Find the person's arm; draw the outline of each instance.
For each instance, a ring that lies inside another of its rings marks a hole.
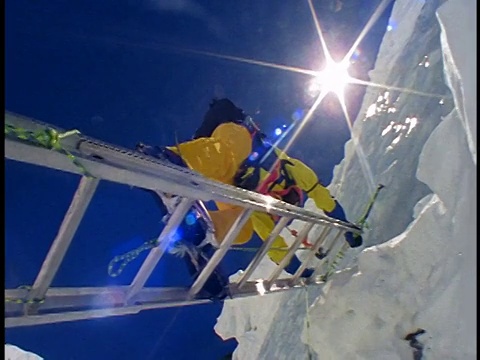
[[[286,167],[298,187],[307,193],[308,197],[313,199],[317,207],[327,212],[331,211],[335,208],[336,204],[334,199],[329,192],[319,181],[317,176],[313,170],[305,164],[299,160],[288,156],[287,154],[276,148],[275,150],[278,156],[283,159],[287,160],[294,165],[286,164]]]
[[[323,185],[319,183],[318,178],[313,170],[305,164],[297,159],[291,158],[276,148],[278,157],[290,161],[293,165],[286,164],[288,167],[289,172],[299,187],[307,193],[309,197],[313,199],[317,207],[323,210],[327,216],[343,221],[348,222],[344,211],[340,203],[333,198],[329,192]],[[363,240],[360,235],[355,235],[351,232],[345,232],[345,238],[346,240],[352,248],[362,246]]]

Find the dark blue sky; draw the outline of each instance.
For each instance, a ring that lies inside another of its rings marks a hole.
[[[176,134],[180,141],[190,138],[213,96],[228,96],[247,112],[256,115],[256,120],[267,133],[277,126],[290,122],[295,110],[307,108],[313,101],[304,91],[309,78],[303,75],[182,52],[172,51],[172,47],[214,52],[315,69],[324,62],[307,1],[281,2],[271,0],[225,1],[162,0],[47,1],[7,0],[6,11],[6,109],[69,129],[76,128],[93,137],[132,148],[139,141],[157,144],[174,144]],[[133,316],[6,330],[6,341],[36,352],[49,359],[218,359],[234,350],[234,340],[223,342],[212,330],[222,305],[212,304],[193,307],[142,312]],[[112,279],[107,276],[107,265],[113,256],[125,252],[158,235],[161,212],[149,194],[117,184],[101,183],[53,285],[58,286],[104,286],[110,284],[129,284],[141,263],[140,259],[131,264],[119,278]],[[6,167],[6,288],[32,284],[73,195],[79,179],[71,175],[8,161]],[[317,172],[324,183],[330,183],[333,166],[341,160],[349,131],[334,99],[328,98],[300,135],[289,153],[304,160]],[[338,59],[345,53],[379,1],[344,1],[342,10],[336,13],[330,10],[330,0],[314,1],[329,44]],[[375,59],[377,49],[386,27],[385,15],[361,44],[359,58],[351,73],[364,80]],[[186,285],[191,283],[181,260],[165,256],[147,285]],[[358,110],[363,88],[352,87],[348,96],[352,117]],[[247,261],[245,254],[230,254],[225,262],[229,271],[234,272]]]

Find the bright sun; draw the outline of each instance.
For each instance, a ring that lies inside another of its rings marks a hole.
[[[308,90],[311,95],[322,93],[326,95],[327,93],[332,92],[336,94],[340,99],[343,99],[344,91],[347,84],[351,82],[351,78],[348,73],[348,66],[351,64],[347,61],[343,61],[338,64],[330,60],[324,70],[318,72],[317,76],[311,80]]]

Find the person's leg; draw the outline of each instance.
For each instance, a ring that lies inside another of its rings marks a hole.
[[[270,215],[260,212],[254,212],[252,215],[252,219],[253,227],[255,231],[264,242],[266,240],[273,230],[275,223]],[[272,245],[273,249],[269,250],[268,254],[271,260],[278,264],[283,260],[286,255],[288,250],[288,246],[283,237],[279,235],[275,239]],[[293,256],[289,263],[284,269],[289,273],[294,274],[300,266],[301,262],[295,254]],[[310,277],[313,273],[313,269],[306,268],[301,275],[303,277]]]
[[[209,211],[215,230],[215,238],[220,245],[235,221],[244,209],[240,207],[223,204],[222,206],[218,206],[221,210]],[[243,244],[249,242],[253,235],[253,226],[250,218],[242,228],[233,243],[234,244]]]
[[[254,212],[251,217],[253,225],[254,230],[259,236],[264,242],[268,237],[274,228],[275,224],[271,216],[265,213],[261,212]],[[268,255],[274,262],[278,264],[285,256],[288,250],[288,246],[285,241],[284,238],[279,235],[275,239],[272,246],[273,249],[269,250]]]
[[[172,245],[175,249],[177,254],[182,254],[189,273],[194,282],[216,250],[209,244],[199,246],[206,237],[206,225],[201,223],[204,221],[192,208],[187,214],[177,229],[175,235],[176,242]],[[228,277],[224,275],[221,269],[217,267],[207,280],[202,288],[203,294],[216,299],[224,299],[227,295]]]

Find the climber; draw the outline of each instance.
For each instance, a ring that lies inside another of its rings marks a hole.
[[[310,168],[298,160],[291,158],[283,152],[269,144],[256,124],[228,99],[220,99],[212,102],[192,140],[171,147],[161,148],[150,147],[142,145],[141,152],[168,160],[178,164],[182,162],[190,168],[209,178],[228,184],[256,191],[299,206],[303,206],[303,192],[312,198],[318,208],[323,210],[329,216],[346,221],[345,215],[341,207],[324,186],[320,184],[316,175]],[[265,241],[275,225],[275,219],[268,214],[258,211],[253,213],[236,238],[233,244],[244,244],[250,240],[254,231]],[[218,211],[210,211],[210,215],[215,226],[215,236],[220,243],[243,209],[233,205],[217,202]],[[278,235],[268,255],[277,264],[285,257],[287,245],[282,237]],[[353,248],[362,244],[361,237],[348,232],[345,238]],[[295,255],[285,269],[288,273],[294,273],[301,263]],[[305,269],[301,277],[308,277],[313,273],[313,269]],[[269,169],[274,169],[270,175]]]
[[[212,101],[209,109],[205,115],[202,123],[195,133],[194,139],[210,137],[219,125],[231,122],[245,126],[249,131],[252,141],[252,151],[239,167],[234,179],[234,185],[268,195],[291,204],[299,206],[303,206],[303,193],[314,200],[317,207],[323,210],[329,216],[347,222],[343,209],[318,180],[317,176],[309,167],[299,160],[291,158],[278,148],[273,148],[252,118],[248,116],[228,99],[221,99]],[[273,223],[267,219],[271,216],[257,211],[254,215],[254,228],[264,241],[273,228]],[[354,235],[350,232],[346,232],[346,239],[352,248],[362,245],[362,238]],[[261,237],[262,225],[271,224],[262,232],[266,235]]]

